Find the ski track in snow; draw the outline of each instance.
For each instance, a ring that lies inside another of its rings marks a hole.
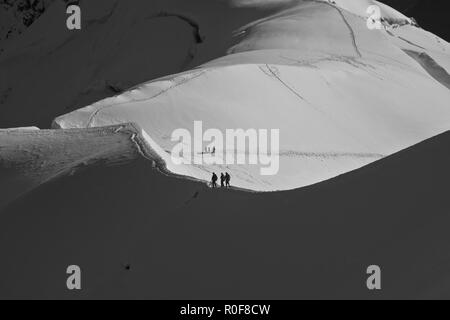
[[[387,156],[382,154],[377,153],[359,152],[341,152],[337,151],[317,152],[312,152],[292,150],[280,150],[280,153],[271,152],[273,153],[264,154],[265,156],[274,155],[278,155],[282,157],[287,157],[326,158],[328,159],[333,158],[352,158],[365,159],[363,158],[372,159],[381,159]],[[231,150],[223,150],[222,152],[224,155],[229,153],[239,155],[243,155],[247,156],[254,155],[260,155],[257,153],[252,153],[247,151],[243,152],[235,149]],[[170,155],[171,151],[165,148],[165,152]],[[140,149],[145,156],[145,154],[140,147]],[[198,168],[202,168],[200,165]],[[213,172],[209,170],[208,172]],[[144,157],[148,158],[147,156]]]
[[[287,151],[281,151],[279,156],[294,157],[327,158],[344,158],[342,157],[351,158],[356,158],[381,159],[385,157],[385,155],[373,153],[366,153],[344,152],[309,152]]]
[[[307,102],[305,98],[301,95],[289,85],[284,81],[281,78],[272,68],[270,65],[266,64],[265,66],[266,66],[270,73],[284,85],[290,91],[299,98],[304,101]],[[259,68],[265,73],[261,68],[261,67]]]

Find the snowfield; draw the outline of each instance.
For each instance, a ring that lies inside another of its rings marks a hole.
[[[450,92],[448,88],[448,72],[450,68],[449,43],[409,23],[403,15],[384,5],[382,11],[386,19],[407,21],[404,25],[388,25],[381,30],[369,30],[366,24],[365,9],[376,1],[349,1],[336,1],[336,5],[319,1],[307,1],[295,4],[246,26],[236,33],[239,41],[229,49],[228,54],[192,70],[144,83],[124,93],[98,102],[57,118],[53,124],[59,128],[86,128],[132,122],[139,124],[152,145],[156,144],[159,156],[166,160],[166,167],[174,173],[208,181],[212,172],[230,171],[235,186],[258,191],[286,190],[313,184],[361,167],[450,129]],[[176,166],[170,162],[170,153],[175,144],[170,138],[173,131],[179,128],[193,130],[194,121],[203,121],[205,128],[230,129],[280,129],[280,172],[273,176],[260,176],[258,166],[216,165]],[[421,63],[423,53],[434,63]]]

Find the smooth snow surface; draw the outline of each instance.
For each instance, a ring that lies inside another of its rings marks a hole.
[[[236,34],[239,41],[228,50],[229,54],[190,71],[162,78],[140,85],[129,91],[62,116],[55,120],[55,126],[62,128],[80,128],[102,126],[131,122],[139,124],[150,145],[166,163],[167,168],[174,173],[209,181],[212,172],[231,172],[233,186],[262,191],[285,190],[313,184],[361,167],[450,129],[450,91],[442,81],[415,59],[411,52],[425,53],[432,58],[441,75],[450,72],[450,47],[447,42],[410,24],[407,18],[393,9],[382,4],[383,15],[390,21],[406,20],[406,25],[388,25],[382,30],[368,30],[366,23],[366,8],[377,1],[361,0],[348,1],[340,0],[334,5],[326,1],[304,1],[288,7],[279,12],[243,27]],[[170,138],[174,129],[183,128],[193,131],[194,121],[203,121],[204,129],[280,129],[280,172],[273,176],[260,176],[260,166],[250,165],[215,166],[199,165],[176,166],[170,162],[170,152],[175,144]]]

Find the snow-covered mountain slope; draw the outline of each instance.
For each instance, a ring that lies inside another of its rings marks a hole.
[[[49,128],[54,118],[65,113],[117,94],[146,81],[189,69],[226,54],[226,50],[235,43],[233,31],[246,24],[262,17],[272,11],[236,8],[221,0],[94,0],[79,0],[82,16],[82,30],[70,32],[66,27],[66,4],[62,1],[55,1],[38,20],[19,37],[11,39],[0,58],[0,128],[35,126]]]
[[[275,190],[295,188],[319,182],[360,167],[450,129],[450,92],[448,88],[448,73],[450,69],[450,47],[447,42],[413,25],[401,14],[386,6],[382,6],[384,28],[380,30],[369,30],[365,13],[367,6],[380,3],[374,1],[355,0],[332,3],[326,1],[301,1],[245,26],[237,34],[239,41],[228,50],[228,55],[214,60],[190,71],[158,79],[138,86],[129,91],[60,117],[55,120],[55,126],[62,128],[80,128],[134,122],[141,126],[151,145],[157,148],[167,167],[172,172],[209,181],[211,172],[231,171],[234,186],[257,190]],[[170,160],[170,152],[175,144],[170,138],[174,130],[184,128],[192,131],[196,120],[203,121],[204,128],[231,129],[280,129],[280,172],[273,176],[260,176],[260,166],[174,165]]]
[[[26,195],[0,212],[0,252],[5,257],[0,264],[0,299],[24,298],[31,299],[244,299],[450,299],[450,251],[448,182],[450,174],[450,132],[359,170],[305,189],[263,194],[209,189],[201,183],[164,176],[153,169],[149,161],[141,160],[113,168],[100,164],[51,182]],[[74,263],[82,268],[82,290],[75,293],[66,289],[65,269]],[[366,288],[366,269],[374,263],[382,267],[382,290],[375,293]],[[68,151],[77,152],[77,145],[69,143]],[[58,130],[54,134],[61,137],[65,134]]]

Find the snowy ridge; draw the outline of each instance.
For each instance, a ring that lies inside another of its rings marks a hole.
[[[61,128],[101,126],[124,122],[136,122],[143,128],[145,137],[166,163],[169,170],[175,173],[208,180],[212,172],[231,171],[236,186],[263,191],[295,188],[318,182],[360,167],[447,130],[450,123],[450,93],[446,87],[437,82],[402,50],[411,46],[386,32],[368,30],[363,19],[356,15],[369,3],[355,1],[342,3],[343,10],[316,2],[306,2],[242,28],[240,42],[231,49],[229,55],[211,62],[195,70],[149,82],[121,95],[110,98],[56,119],[55,123]],[[189,168],[172,166],[169,157],[174,144],[170,139],[171,133],[178,128],[192,129],[192,123],[201,119],[208,128],[279,128],[281,135],[281,172],[274,177],[261,177],[253,166],[193,166]],[[446,46],[441,43],[427,44],[431,56],[437,52],[448,61]],[[411,26],[412,37],[423,39],[420,29]]]

